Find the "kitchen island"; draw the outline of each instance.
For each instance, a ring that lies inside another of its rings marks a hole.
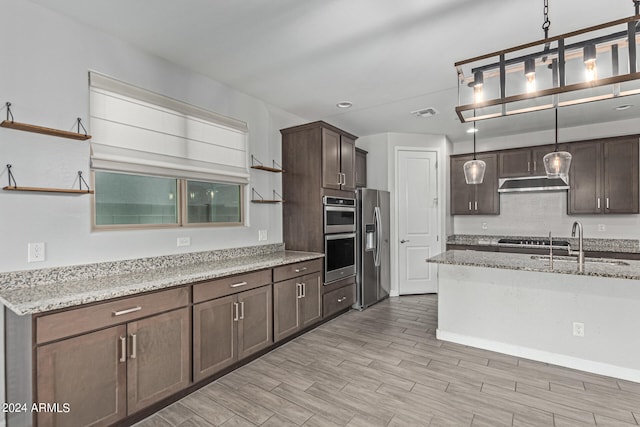
[[[556,258],[552,269],[547,258],[534,255],[452,250],[430,258],[427,262],[438,263],[438,324],[437,335],[439,339],[609,376],[640,382],[640,341],[635,328],[640,327],[640,261],[587,259],[583,273],[579,273],[576,260]]]

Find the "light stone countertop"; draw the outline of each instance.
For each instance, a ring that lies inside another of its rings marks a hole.
[[[592,238],[583,238],[583,247],[585,251],[611,252],[632,253],[640,253],[640,241],[637,239],[614,239]],[[538,236],[517,236],[495,235],[476,235],[454,234],[447,237],[447,244],[483,246],[498,246],[498,240],[504,238],[525,240],[544,239],[548,239],[548,235]],[[561,236],[553,236],[553,240],[565,240],[569,242],[572,248],[576,249],[578,245],[577,238]]]
[[[614,278],[640,280],[640,261],[596,258],[585,258],[584,272],[579,273],[576,257],[554,256],[554,268],[550,268],[548,258],[538,255],[490,252],[467,250],[450,250],[425,260],[430,263],[504,269],[565,274],[594,276],[606,278]]]
[[[130,296],[145,292],[159,290],[176,286],[289,264],[324,257],[321,253],[286,251],[282,250],[273,252],[190,263],[184,265],[156,266],[145,269],[137,267],[135,270],[108,275],[70,280],[29,282],[24,280],[18,285],[12,285],[6,282],[0,283],[0,301],[8,308],[19,315],[35,314],[125,296]],[[29,276],[31,271],[11,273],[17,280]]]

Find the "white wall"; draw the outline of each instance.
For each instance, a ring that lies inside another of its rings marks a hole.
[[[249,123],[249,152],[268,165],[272,159],[280,160],[280,129],[308,121],[284,112],[217,82],[141,51],[115,38],[86,27],[31,3],[1,0],[0,25],[12,40],[5,45],[0,73],[0,102],[11,101],[15,120],[70,131],[77,116],[88,122],[88,70],[94,70],[131,84],[187,102]],[[235,227],[91,232],[91,196],[50,195],[0,191],[0,233],[3,243],[0,247],[0,272],[124,259],[270,243],[282,242],[281,205],[247,203],[249,227]],[[0,165],[11,163],[18,185],[24,186],[69,188],[76,185],[76,173],[80,170],[89,177],[89,143],[51,137],[0,128]],[[281,192],[281,176],[251,169],[251,183],[262,195],[269,197],[273,188]],[[46,262],[26,263],[28,242],[46,242]],[[176,248],[176,237],[191,236],[192,246],[184,248]],[[258,229],[268,229],[268,242],[257,242]],[[0,180],[7,182],[7,170],[0,167]]]
[[[551,231],[554,236],[569,237],[572,223],[577,220],[583,223],[585,236],[591,238],[619,238],[636,239],[640,238],[640,215],[567,215],[567,192],[535,193],[508,193],[500,195],[500,215],[473,216],[457,215],[453,217],[453,228],[449,228],[448,234],[526,235],[537,236],[546,236]],[[565,142],[625,135],[640,134],[640,120],[635,119],[559,130],[559,142]],[[477,139],[477,151],[485,151],[554,143],[554,131],[550,130],[484,140],[479,132]],[[468,153],[472,151],[472,141],[465,143],[454,143],[454,154]],[[599,225],[604,225],[604,231],[599,231]],[[488,229],[482,230],[483,222]]]
[[[361,137],[356,142],[357,146],[368,151],[367,160],[367,187],[391,191],[391,231],[390,235],[391,243],[391,296],[398,296],[398,245],[396,211],[396,181],[397,173],[395,165],[395,157],[398,149],[417,149],[436,152],[438,157],[438,196],[440,200],[441,244],[440,250],[444,250],[447,232],[451,220],[447,214],[448,208],[447,194],[449,170],[448,158],[450,150],[450,143],[444,136],[440,135],[393,133],[385,133]]]

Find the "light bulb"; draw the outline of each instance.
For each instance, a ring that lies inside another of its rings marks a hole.
[[[593,81],[597,79],[597,70],[596,63],[595,59],[594,59],[587,62],[585,62],[585,75],[586,81]]]
[[[525,62],[524,67],[525,71],[526,85],[526,89],[527,93],[536,92],[535,69],[535,60],[532,58],[528,58]]]
[[[531,93],[536,91],[536,86],[535,73],[533,73],[526,75],[526,77],[527,82],[526,83],[526,89],[527,93]]]
[[[484,97],[482,85],[478,86],[475,86],[474,89],[474,102],[477,103],[482,102],[484,99]]]

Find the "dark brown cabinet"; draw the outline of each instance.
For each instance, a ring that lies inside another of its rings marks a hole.
[[[38,425],[75,426],[98,426],[109,425],[186,387],[190,381],[190,322],[189,309],[184,307],[167,312],[133,320],[101,330],[40,345],[37,349],[36,365],[37,375],[36,387],[39,401],[69,403],[72,412],[42,412],[37,415]],[[188,304],[187,294],[170,291],[153,295],[122,300],[118,303],[124,310],[109,311],[112,317],[130,315],[135,319],[144,309],[146,305],[168,301],[177,306]],[[70,311],[41,318],[43,328],[52,331],[63,331],[68,328],[65,322],[73,319],[76,313]],[[105,305],[112,306],[114,302],[91,307],[99,319]],[[146,303],[133,306],[141,301]]]
[[[355,139],[335,131],[326,127],[322,127],[322,186],[326,188],[351,191],[355,190]]]
[[[498,152],[498,178],[506,178],[532,176],[542,176],[546,173],[543,160],[544,156],[554,150],[554,145],[547,145],[543,146],[516,149],[506,150]]]
[[[463,169],[464,163],[472,159],[473,155],[451,156],[451,213],[455,215],[470,215],[475,214],[488,215],[499,214],[500,205],[499,201],[497,169],[497,154],[493,153],[479,154],[476,156],[478,160],[482,160],[486,162],[486,168],[483,183],[475,185],[466,184]]]
[[[283,205],[283,238],[287,249],[317,252],[324,253],[323,207],[322,198],[326,195],[355,198],[355,143],[356,137],[327,123],[320,121],[281,130],[282,138],[282,167],[286,171],[283,175],[283,199],[287,201]]]
[[[194,380],[199,381],[216,373],[242,359],[272,344],[272,292],[270,271],[266,270],[202,283],[194,286],[193,327],[194,345],[193,360]]]
[[[568,149],[572,155],[572,160],[569,173],[568,214],[632,214],[639,213],[638,184],[639,155],[637,137],[622,137],[568,144]]]
[[[367,186],[367,156],[368,152],[359,148],[356,148],[355,178],[355,184],[357,188],[363,188]]]
[[[322,316],[322,283],[320,271],[275,283],[273,289],[274,313],[274,342],[278,341],[321,320]]]

